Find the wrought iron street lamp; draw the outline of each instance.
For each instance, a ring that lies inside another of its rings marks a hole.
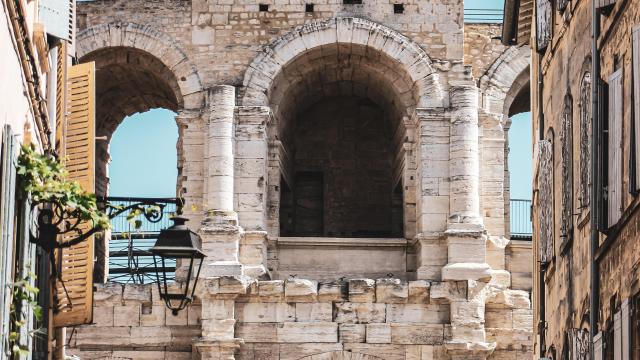
[[[170,228],[161,230],[156,243],[149,251],[153,254],[160,297],[164,300],[167,307],[172,311],[173,315],[177,315],[179,311],[184,309],[193,300],[203,260],[206,255],[201,250],[201,240],[199,236],[188,228],[185,223],[188,219],[181,217],[173,217],[174,225]],[[176,265],[188,263],[187,276],[183,287],[174,286],[170,286],[172,275],[168,273],[166,264],[171,261],[175,261]]]

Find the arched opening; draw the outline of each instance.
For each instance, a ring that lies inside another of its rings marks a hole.
[[[506,139],[505,144],[505,152],[507,156],[505,163],[505,200],[510,202],[506,208],[509,212],[505,218],[507,226],[506,232],[513,239],[531,240],[532,226],[530,219],[530,210],[532,191],[532,184],[533,134],[531,117],[530,92],[530,68],[527,67],[516,79],[508,93],[505,103],[505,116],[507,120],[505,124]]]
[[[405,146],[408,118],[418,102],[414,83],[399,63],[380,51],[360,45],[336,43],[308,50],[290,61],[276,76],[267,94],[276,120],[269,130],[271,139],[279,145],[277,152],[281,175],[279,212],[280,236],[309,236],[365,238],[386,237],[404,237],[407,225],[406,217],[416,217],[407,212],[416,210],[407,205]]]
[[[129,47],[106,47],[89,53],[81,58],[81,62],[95,61],[96,68],[96,195],[109,197],[109,203],[123,206],[144,201],[149,198],[166,198],[167,206],[162,208],[165,213],[176,212],[176,201],[168,198],[176,198],[177,164],[176,142],[178,137],[178,129],[174,120],[175,114],[182,106],[183,100],[176,76],[161,60],[147,52]],[[146,251],[152,246],[160,229],[170,226],[169,216],[165,216],[160,223],[150,223],[141,218],[139,226],[128,221],[125,214],[112,220],[112,229],[110,235],[96,241],[95,251],[96,259],[94,278],[97,283],[106,280],[124,282],[148,282],[155,270],[152,259]]]

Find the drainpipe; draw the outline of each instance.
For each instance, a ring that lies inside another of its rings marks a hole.
[[[600,74],[600,57],[597,43],[600,33],[600,13],[597,7],[597,0],[592,0],[592,93],[592,122],[591,126],[592,132],[591,169],[592,189],[590,199],[590,261],[590,346],[592,359],[594,355],[594,351],[593,340],[598,331],[599,299],[599,272],[595,257],[599,244],[598,219],[597,213],[600,205],[599,200],[599,195],[601,187],[601,180],[598,175],[599,164],[598,163],[598,154],[601,143],[600,126],[600,112],[598,98],[599,94]]]

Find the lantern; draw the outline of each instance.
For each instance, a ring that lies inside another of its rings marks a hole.
[[[173,315],[177,315],[179,311],[184,309],[187,305],[193,301],[195,291],[203,260],[206,255],[200,250],[201,240],[199,236],[188,228],[185,224],[188,219],[181,217],[173,217],[174,225],[167,229],[163,229],[160,233],[156,243],[150,250],[154,257],[158,287],[160,296],[165,302],[166,306],[172,311]],[[183,288],[171,287],[169,285],[172,279],[172,275],[167,273],[167,268],[166,264],[175,260],[176,265],[181,264],[188,264],[187,275]]]

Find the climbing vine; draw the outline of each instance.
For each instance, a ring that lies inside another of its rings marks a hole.
[[[29,354],[29,348],[21,337],[23,333],[27,335],[29,339],[42,333],[42,329],[28,329],[24,330],[28,324],[28,320],[31,314],[36,321],[41,321],[43,314],[43,310],[37,301],[39,289],[31,285],[36,278],[35,274],[29,272],[27,276],[9,285],[12,292],[12,301],[10,307],[9,317],[11,327],[8,338],[10,352],[16,357],[24,356]]]
[[[98,209],[95,195],[84,190],[78,182],[68,179],[68,172],[64,167],[54,156],[39,154],[33,146],[27,146],[23,145],[18,159],[17,170],[19,188],[26,192],[34,203],[47,202],[55,202],[62,205],[71,210],[83,221],[91,221],[94,227],[102,229],[108,229],[110,225],[108,217]]]

